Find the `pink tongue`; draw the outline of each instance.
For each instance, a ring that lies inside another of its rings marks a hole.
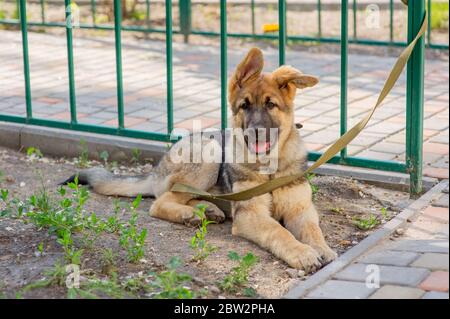
[[[254,151],[257,153],[267,152],[268,149],[269,151],[270,146],[270,142],[267,142],[263,143],[252,143],[251,145]]]

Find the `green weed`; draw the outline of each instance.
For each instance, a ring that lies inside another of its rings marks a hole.
[[[319,191],[319,187],[312,182],[313,178],[317,176],[316,175],[312,173],[310,173],[306,175],[305,176],[311,187],[313,199],[315,199]]]
[[[245,294],[249,296],[256,293],[253,288],[247,287],[249,273],[251,269],[259,260],[259,258],[251,253],[248,253],[244,256],[240,256],[237,252],[230,251],[228,255],[229,259],[234,261],[239,262],[238,266],[233,268],[230,274],[227,275],[219,285],[222,290],[231,293],[235,293],[241,290]]]
[[[185,286],[185,284],[192,281],[192,277],[188,274],[182,273],[177,272],[177,268],[181,267],[182,262],[180,258],[174,256],[170,261],[167,270],[159,273],[153,273],[154,280],[149,283],[150,287],[154,290],[153,298],[158,299],[191,299],[195,297],[195,295],[190,289]]]
[[[203,204],[198,204],[194,213],[194,214],[200,218],[201,222],[200,226],[196,232],[195,236],[192,237],[190,245],[193,250],[194,250],[195,254],[193,257],[193,261],[201,261],[207,258],[209,254],[217,250],[218,248],[208,243],[206,239],[207,231],[207,226],[212,223],[215,223],[212,221],[208,221],[205,213],[207,206]]]
[[[141,150],[137,148],[133,148],[132,150],[132,154],[131,163],[135,164],[139,163],[141,154]]]
[[[375,228],[376,226],[380,224],[380,220],[375,216],[376,215],[370,214],[368,218],[359,218],[355,216],[353,219],[353,223],[358,229],[367,231],[368,230]]]
[[[77,160],[77,166],[81,168],[85,168],[89,167],[89,153],[86,141],[84,139],[80,139],[80,145],[81,151],[79,156]]]
[[[99,156],[102,160],[104,162],[104,166],[107,167],[108,165],[109,153],[106,151],[102,151],[99,155]]]
[[[116,260],[117,254],[115,254],[111,248],[107,248],[102,251],[101,261],[102,273],[109,275],[116,271],[115,260]]]
[[[21,288],[16,294],[16,299],[22,299],[25,293],[34,289],[43,288],[56,285],[57,286],[64,286],[66,278],[66,273],[65,266],[57,262],[53,268],[44,272],[44,278],[35,282],[33,282]]]
[[[137,262],[143,257],[145,252],[144,248],[145,240],[147,236],[147,229],[143,229],[139,232],[136,226],[136,222],[138,217],[137,209],[142,199],[140,194],[133,202],[130,207],[131,213],[131,217],[128,222],[120,226],[120,236],[119,243],[122,247],[126,249],[127,253],[127,257],[130,262]]]
[[[28,147],[26,153],[28,158],[32,160],[36,159],[41,158],[43,157],[43,153],[41,152],[39,148],[32,147]]]

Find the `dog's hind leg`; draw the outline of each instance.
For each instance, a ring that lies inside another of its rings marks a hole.
[[[183,193],[177,193],[168,191],[163,194],[155,200],[150,209],[150,215],[154,217],[177,223],[191,225],[195,226],[199,224],[200,219],[194,215],[194,210],[193,206],[188,205],[189,201],[192,200],[192,195]]]

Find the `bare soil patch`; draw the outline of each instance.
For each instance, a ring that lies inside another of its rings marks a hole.
[[[150,217],[148,213],[152,200],[147,198],[142,201],[139,211],[138,226],[149,230],[145,243],[145,255],[141,261],[134,264],[127,261],[125,251],[121,248],[117,234],[101,234],[92,249],[85,249],[80,268],[86,275],[93,274],[103,279],[101,256],[99,252],[105,248],[110,248],[118,255],[115,264],[119,278],[131,277],[150,271],[162,271],[173,256],[178,256],[184,260],[180,270],[190,274],[194,280],[188,285],[192,289],[208,288],[203,297],[214,298],[221,297],[234,298],[244,297],[239,293],[224,293],[217,288],[218,284],[237,264],[226,256],[231,251],[235,251],[241,255],[251,252],[261,260],[250,271],[249,286],[255,289],[259,297],[268,298],[280,297],[293,285],[308,277],[298,277],[298,272],[292,269],[272,255],[246,240],[231,236],[231,220],[221,224],[208,226],[207,240],[218,249],[204,261],[200,263],[192,261],[193,252],[190,246],[190,241],[196,229],[170,223]],[[385,189],[346,178],[318,176],[311,180],[318,189],[314,199],[321,216],[321,224],[327,240],[331,247],[341,254],[359,242],[378,226],[370,230],[362,230],[354,225],[354,218],[366,218],[371,214],[384,221],[395,216],[408,201],[408,193]],[[57,243],[55,235],[49,235],[48,231],[14,218],[0,217],[0,291],[4,296],[14,298],[15,294],[26,285],[42,279],[45,271],[53,267],[63,256],[61,245]],[[56,196],[57,185],[76,169],[72,160],[45,158],[31,160],[27,155],[0,147],[0,170],[3,174],[0,180],[0,189],[8,189],[11,196],[24,199],[36,193],[43,187],[51,194]],[[85,207],[87,211],[96,213],[99,218],[106,218],[112,215],[114,210],[114,198],[101,196],[91,192]],[[67,298],[67,288],[55,285],[48,287],[33,289],[23,294],[24,298]],[[125,163],[118,168],[133,173],[146,170],[148,166]],[[45,249],[42,255],[38,247],[42,242]],[[125,221],[129,216],[125,213],[119,217]],[[5,204],[0,202],[0,212]],[[132,202],[129,198],[121,201]],[[387,211],[381,216],[384,207]]]

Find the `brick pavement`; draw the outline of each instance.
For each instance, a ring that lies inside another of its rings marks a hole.
[[[162,132],[166,131],[166,113],[165,54],[164,43],[159,41],[141,41],[123,38],[123,74],[125,105],[125,126],[132,129]],[[200,119],[205,127],[218,126],[220,122],[220,59],[218,47],[212,47],[174,43],[174,117],[175,127],[190,128],[194,119]],[[302,134],[310,150],[322,151],[339,136],[340,56],[333,54],[318,54],[294,51],[287,51],[287,62],[305,72],[319,76],[321,81],[316,87],[300,92],[295,104],[297,119],[303,123]],[[77,109],[80,123],[114,126],[117,122],[116,111],[117,107],[116,94],[114,44],[110,38],[89,39],[77,37],[75,29],[74,53],[75,57]],[[33,113],[34,117],[64,120],[69,120],[67,65],[65,36],[34,33],[29,33]],[[425,94],[424,175],[448,179],[449,119],[448,61],[426,60]],[[375,114],[367,129],[349,146],[349,154],[377,159],[405,161],[405,73],[384,104]],[[349,126],[357,122],[375,102],[378,93],[396,58],[361,55],[349,55],[349,88],[348,101]],[[24,91],[20,32],[1,30],[0,35],[2,46],[0,53],[0,66],[0,114],[25,115]],[[244,49],[229,49],[229,74],[245,53]],[[265,49],[266,67],[269,71],[276,67],[278,58],[276,49]]]
[[[347,267],[333,275],[329,280],[314,288],[307,294],[305,298],[327,298],[334,299],[338,298],[361,299],[449,299],[449,230],[448,185],[447,188],[400,233],[377,244],[375,248],[367,252]],[[373,286],[375,280],[374,273],[378,273],[379,285]]]

